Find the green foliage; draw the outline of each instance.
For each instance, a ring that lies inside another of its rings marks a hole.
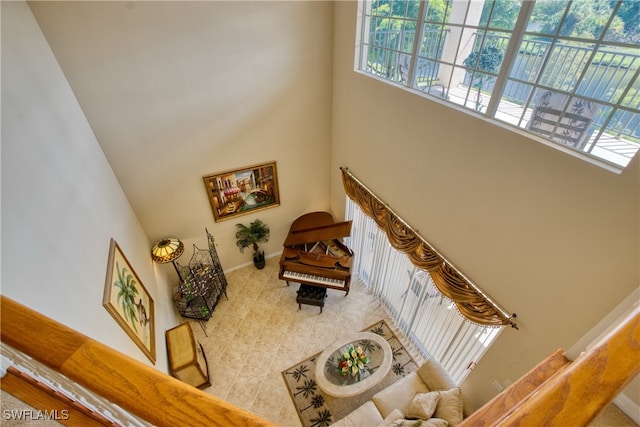
[[[463,62],[464,65],[475,70],[480,71],[480,73],[475,73],[474,82],[473,86],[477,88],[476,105],[475,107],[476,111],[481,111],[482,107],[482,100],[481,93],[485,81],[494,77],[484,74],[487,73],[497,74],[503,59],[504,54],[502,50],[493,46],[484,46],[482,49],[471,52],[467,58]]]
[[[372,15],[382,17],[389,17],[375,20],[375,31],[402,30],[415,30],[415,23],[397,18],[408,18],[414,20],[418,18],[419,0],[411,0],[395,1],[391,3],[387,0],[376,2],[372,5]]]
[[[381,0],[372,3],[372,10],[373,14],[383,16],[404,17],[417,18],[420,2],[419,0],[396,0],[392,2],[388,0]]]
[[[571,7],[559,35],[576,37],[595,38],[599,35],[616,3],[616,0],[574,0],[570,2],[566,0],[537,0],[533,17],[534,21],[542,23],[542,32],[549,34],[555,33],[555,26],[563,15],[566,8]],[[416,0],[380,0],[372,2],[372,14],[380,18],[372,20],[372,31],[404,30],[409,31],[416,30],[413,21],[417,19],[420,1]],[[624,0],[620,6],[616,16],[610,26],[610,36],[620,41],[632,42],[640,40],[640,1],[632,0]],[[504,29],[513,29],[523,0],[487,0],[484,5],[480,22],[481,26],[490,22],[490,27]],[[426,19],[433,22],[447,22],[451,6],[451,0],[428,0]],[[396,18],[408,18],[407,21]]]
[[[268,226],[260,220],[257,219],[248,226],[241,224],[236,224],[236,236],[237,241],[236,243],[242,254],[245,248],[252,246],[256,253],[258,250],[258,243],[264,243],[268,241],[270,236],[270,230]]]
[[[480,71],[496,74],[498,72],[503,59],[504,54],[499,48],[492,46],[485,46],[479,51],[472,51],[469,55],[463,62],[465,66],[476,69]]]
[[[640,35],[640,2],[627,0],[623,2],[618,10],[618,15],[624,22],[624,31],[629,34],[633,33],[637,36]],[[610,2],[612,8],[615,4],[615,1]],[[636,41],[640,41],[637,38]]]
[[[119,289],[117,296],[117,302],[120,303],[125,319],[129,321],[134,330],[137,332],[135,324],[137,320],[137,316],[135,306],[135,299],[138,293],[136,286],[136,282],[132,274],[128,272],[127,268],[120,269],[119,263],[116,262],[117,279],[113,285]]]
[[[451,9],[447,8],[444,0],[432,0],[428,2],[428,7],[426,17],[428,21],[440,22],[444,22],[448,17],[450,10]]]
[[[486,1],[484,5],[480,21],[480,26],[483,26],[490,22],[490,27],[495,28],[513,30],[521,7],[521,0],[494,0],[496,2]],[[491,17],[488,16],[491,12]]]
[[[594,39],[599,37],[612,11],[612,2],[608,0],[575,0],[571,2],[552,0],[539,0],[536,4],[533,17],[535,21],[543,23],[541,29],[545,33],[551,34],[555,33],[555,27],[565,12],[566,7],[570,7],[559,33],[562,36]],[[621,7],[622,13],[615,17],[609,28],[610,35],[617,39],[623,39],[626,31],[637,30],[638,17],[633,14],[635,1],[625,1]],[[624,20],[629,20],[629,25]]]

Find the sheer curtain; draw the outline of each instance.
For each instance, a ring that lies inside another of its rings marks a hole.
[[[347,197],[345,216],[347,220],[352,220],[351,236],[345,242],[354,252],[354,262],[352,270],[374,294],[379,297],[400,329],[402,329],[426,358],[432,357],[439,361],[456,382],[460,384],[505,326],[484,326],[471,322],[461,315],[452,301],[441,294],[428,271],[415,266],[405,254],[392,247],[385,232],[378,227],[375,221],[365,214],[356,203]]]

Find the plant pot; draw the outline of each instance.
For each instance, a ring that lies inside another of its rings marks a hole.
[[[253,255],[253,260],[254,266],[258,269],[262,269],[264,268],[266,263],[265,259],[264,252],[260,251],[259,252],[255,252]]]

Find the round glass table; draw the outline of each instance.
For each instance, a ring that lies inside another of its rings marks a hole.
[[[316,381],[319,387],[327,394],[337,397],[347,397],[356,395],[364,392],[376,384],[386,376],[391,366],[393,357],[390,346],[384,338],[374,333],[368,332],[359,332],[345,337],[335,342],[322,352],[316,362]],[[341,354],[345,353],[350,346],[361,347],[370,360],[359,377],[355,378],[349,374],[345,376],[341,375],[338,369],[338,365]]]

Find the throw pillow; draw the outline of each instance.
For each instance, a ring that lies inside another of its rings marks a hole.
[[[431,418],[427,420],[417,419],[419,420],[400,419],[389,425],[389,427],[448,427],[448,423],[446,420],[435,418]]]
[[[404,414],[399,409],[395,409],[387,415],[382,422],[377,425],[376,427],[387,427],[391,425],[392,423],[396,421],[404,418]]]
[[[429,391],[442,390],[447,390],[456,386],[456,385],[441,365],[433,359],[425,361],[418,369],[417,372],[426,386],[428,387]]]
[[[433,416],[436,418],[440,418],[448,421],[450,427],[455,427],[463,421],[463,404],[460,387],[456,387],[445,391],[439,391],[439,399]]]
[[[389,427],[422,427],[424,421],[423,420],[419,420],[399,419],[401,420],[397,420],[391,424],[389,424]]]
[[[406,417],[410,419],[421,419],[426,420],[430,418],[434,413],[440,397],[439,392],[435,391],[436,392],[420,393],[416,394],[406,411]]]

